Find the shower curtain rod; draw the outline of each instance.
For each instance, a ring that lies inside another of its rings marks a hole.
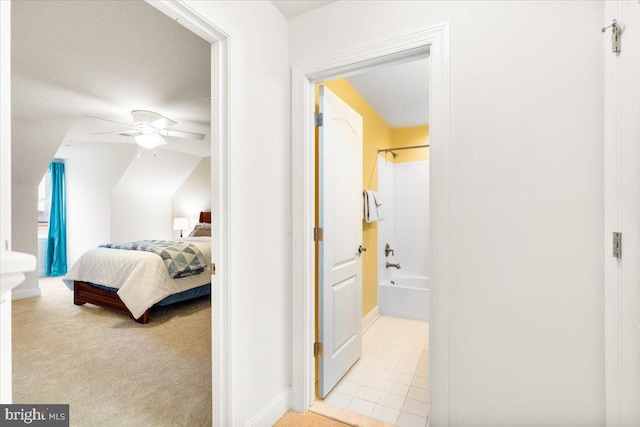
[[[377,151],[378,153],[382,152],[386,152],[402,150],[420,148],[424,148],[429,147],[429,144],[425,144],[427,145],[421,145],[402,147],[394,148],[378,149]]]

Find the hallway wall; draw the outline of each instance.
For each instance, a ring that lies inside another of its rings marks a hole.
[[[290,63],[297,64],[410,34],[448,21],[450,28],[450,263],[447,318],[432,318],[432,336],[448,335],[448,350],[431,348],[431,384],[448,384],[448,389],[432,388],[431,425],[476,426],[604,425],[603,236],[603,41],[602,36],[603,2],[556,1],[552,2],[422,2],[416,1],[376,2],[340,1],[289,20]],[[448,371],[438,369],[446,358]],[[432,283],[435,299],[438,284]]]

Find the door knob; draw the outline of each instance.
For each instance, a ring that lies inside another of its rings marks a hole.
[[[358,249],[358,253],[360,254],[368,249],[366,249],[366,248],[361,245],[360,245]]]

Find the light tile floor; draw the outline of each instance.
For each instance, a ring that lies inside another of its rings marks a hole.
[[[425,427],[429,416],[428,365],[428,322],[389,317],[379,317],[375,322],[363,335],[363,354],[359,361],[355,364],[325,399],[324,403],[351,411],[402,427]]]

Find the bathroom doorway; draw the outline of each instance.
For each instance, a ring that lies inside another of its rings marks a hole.
[[[312,230],[315,225],[315,200],[314,177],[317,157],[314,148],[313,114],[314,110],[314,85],[394,63],[406,62],[429,56],[430,156],[430,265],[431,294],[429,316],[434,325],[429,332],[430,361],[429,389],[431,395],[438,398],[429,403],[430,418],[435,422],[448,419],[449,360],[447,356],[449,347],[448,336],[449,320],[448,309],[450,212],[448,203],[450,191],[449,130],[449,25],[445,23],[418,31],[409,35],[359,47],[346,52],[292,65],[292,136],[292,213],[294,220],[292,231],[292,277],[294,285],[292,292],[292,382],[291,409],[305,413],[315,402],[315,361],[314,357],[315,339],[315,250]]]
[[[356,227],[362,227],[361,246],[349,264],[362,269],[360,275],[336,284],[325,279],[333,269],[325,255],[327,246],[333,247],[337,238],[318,239],[316,243],[317,263],[316,290],[317,310],[316,339],[323,347],[322,355],[316,358],[316,401],[311,409],[348,422],[355,417],[371,418],[395,425],[426,425],[429,413],[428,314],[429,181],[428,150],[429,141],[428,94],[429,59],[425,56],[316,85],[317,111],[324,112],[323,94],[333,93],[360,116],[362,121],[361,186],[353,192],[360,200]],[[344,156],[330,158],[336,151],[326,150],[327,138],[336,134],[329,128],[338,120],[325,114],[318,123],[317,226],[327,237],[333,224],[323,221],[330,213],[332,196],[324,186],[326,174],[337,173]],[[344,321],[327,326],[328,309],[333,310],[336,296],[345,293],[346,284],[359,280],[358,303],[338,317]],[[331,381],[335,368],[331,364],[348,353],[347,346],[361,345],[359,356],[340,372],[338,379]],[[357,305],[359,319],[350,319]],[[362,326],[357,328],[348,329],[358,320]]]

